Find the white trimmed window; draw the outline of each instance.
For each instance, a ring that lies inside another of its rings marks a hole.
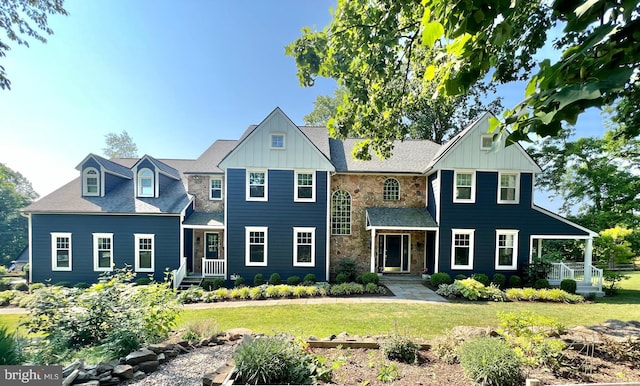
[[[453,201],[461,203],[471,203],[475,202],[475,171],[454,171],[454,197]]]
[[[295,201],[311,202],[315,202],[315,172],[299,172],[297,171],[294,173],[295,177]]]
[[[451,269],[473,269],[474,245],[474,234],[475,230],[469,229],[452,229],[452,236],[451,263]]]
[[[495,268],[498,270],[513,270],[517,269],[518,241],[518,230],[496,230],[496,255]]]
[[[90,167],[85,169],[83,173],[83,196],[100,196],[100,185],[99,187],[100,176],[98,170],[94,168]]]
[[[154,176],[154,172],[147,168],[143,168],[138,171],[138,197],[154,197],[155,185]]]
[[[209,199],[212,200],[221,200],[222,198],[222,191],[223,187],[222,182],[222,178],[218,177],[211,177],[210,180],[210,192]]]
[[[52,266],[52,271],[72,271],[72,252],[71,233],[51,233]]]
[[[332,194],[331,215],[331,231],[332,235],[351,235],[351,197],[349,193],[343,190],[338,190]]]
[[[268,187],[267,170],[255,171],[247,170],[246,174],[247,178],[246,184],[247,188],[246,193],[246,201],[268,201]]]
[[[492,149],[493,143],[493,135],[491,134],[485,134],[481,136],[481,146],[480,144],[481,150],[487,151]]]
[[[154,272],[154,250],[155,238],[154,234],[134,234],[135,246],[135,261],[134,266],[136,272]]]
[[[93,233],[94,271],[113,271],[113,233]]]
[[[301,267],[311,267],[315,266],[315,228],[309,227],[293,227],[294,235],[293,258],[293,265]]]
[[[383,190],[383,200],[388,201],[396,201],[400,199],[400,191],[399,193],[400,187],[399,182],[394,178],[388,178],[384,181]]]
[[[498,172],[499,180],[498,203],[513,203],[517,204],[519,201],[519,173],[508,173]]]
[[[285,149],[285,135],[281,133],[275,133],[271,134],[271,149]]]
[[[246,252],[245,261],[245,266],[267,266],[267,247],[268,227],[245,227],[245,241],[246,239],[245,248]]]

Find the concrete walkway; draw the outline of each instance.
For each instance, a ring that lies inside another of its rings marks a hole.
[[[394,282],[384,282],[383,284],[396,296],[374,296],[352,297],[327,297],[284,299],[253,300],[243,301],[228,301],[212,303],[203,303],[185,304],[183,308],[191,309],[227,308],[284,305],[336,304],[340,303],[355,304],[379,303],[422,304],[436,303],[439,304],[449,304],[446,299],[438,295],[433,291],[420,283],[406,282],[408,283]],[[28,313],[26,309],[10,306],[12,307],[0,307],[0,314],[23,314]]]

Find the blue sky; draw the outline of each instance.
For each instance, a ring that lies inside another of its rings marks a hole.
[[[70,1],[65,3],[70,16],[53,16],[49,23],[55,33],[46,44],[30,41],[31,48],[14,45],[2,62],[12,83],[12,91],[0,91],[0,161],[27,177],[39,194],[44,196],[77,176],[76,165],[90,152],[101,154],[106,133],[127,130],[138,146],[139,155],[149,154],[159,158],[197,158],[215,139],[237,139],[248,125],[258,123],[278,105],[295,123],[302,124],[302,117],[310,112],[316,96],[332,94],[336,82],[320,79],[312,89],[299,87],[294,60],[284,55],[284,46],[297,39],[303,26],[322,28],[331,20],[329,10],[336,0],[220,1],[116,0]],[[512,85],[499,89],[507,107],[513,106],[523,95],[522,85]],[[601,135],[600,120],[597,113],[580,121],[578,127],[587,135]]]

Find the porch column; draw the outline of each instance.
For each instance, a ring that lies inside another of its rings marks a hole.
[[[591,235],[586,241],[585,249],[584,264],[584,281],[587,283],[591,283],[591,274],[592,256],[593,242],[593,238]]]
[[[372,227],[371,232],[371,255],[370,268],[370,272],[376,272],[375,267],[375,249],[376,229]]]

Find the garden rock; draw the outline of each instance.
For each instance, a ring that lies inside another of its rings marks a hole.
[[[159,364],[165,363],[167,359],[164,353],[161,353],[157,355],[157,360],[161,363]]]
[[[495,337],[499,335],[493,328],[489,327],[462,326],[461,326],[457,326],[451,329],[451,332],[455,338],[465,341],[470,339],[479,337],[488,336]]]
[[[132,365],[128,365],[124,364],[126,365],[119,365],[114,368],[112,372],[112,375],[118,377],[122,379],[132,379],[133,377],[133,373],[134,373]]]
[[[159,354],[169,350],[172,350],[174,345],[172,344],[165,343],[161,343],[159,344],[151,344],[147,346],[147,348],[157,354]]]
[[[92,380],[87,382],[79,384],[75,384],[75,386],[100,386],[100,382],[97,380]]]
[[[135,365],[143,362],[150,361],[157,361],[157,355],[152,351],[148,349],[141,349],[143,350],[136,351],[129,354],[125,357],[125,363],[131,365]]]
[[[146,375],[145,373],[141,371],[138,371],[133,374],[133,379],[136,380],[140,380],[146,377]]]
[[[76,361],[74,362],[63,369],[62,374],[62,375],[64,378],[68,377],[71,373],[77,369],[81,368],[83,366],[83,362],[81,361]]]
[[[65,377],[62,383],[62,386],[68,386],[72,384],[77,377],[79,373],[79,371],[78,369],[74,369],[67,377]]]
[[[234,328],[236,329],[231,329],[227,331],[227,340],[230,341],[236,341],[241,339],[245,336],[249,335],[249,336],[253,335],[253,331],[249,329],[245,328]]]
[[[158,360],[152,360],[150,361],[142,362],[138,364],[139,368],[139,370],[148,373],[152,372],[156,370],[160,364]]]

